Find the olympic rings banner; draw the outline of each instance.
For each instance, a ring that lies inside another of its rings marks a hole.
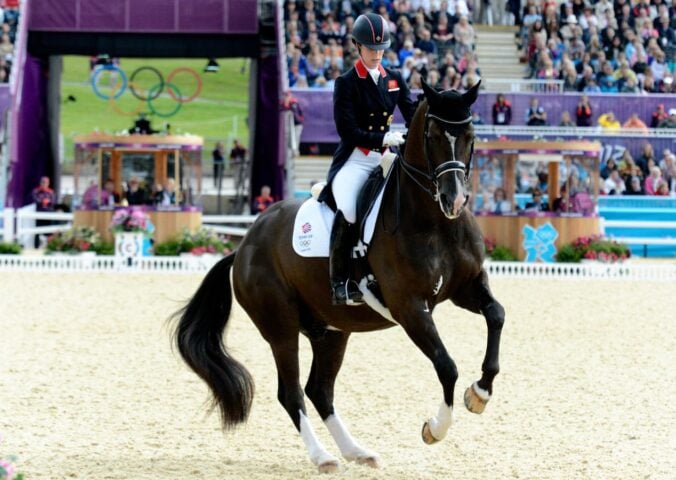
[[[97,66],[92,73],[90,81],[94,94],[101,99],[108,102],[117,114],[129,116],[136,116],[141,113],[146,105],[151,113],[160,117],[168,118],[178,113],[184,104],[194,101],[202,91],[202,80],[199,74],[193,69],[186,67],[179,67],[172,70],[165,78],[159,70],[150,66],[144,66],[136,68],[129,77],[120,67],[114,64]],[[119,107],[118,100],[127,90],[138,100],[136,105],[131,111],[124,111]],[[170,109],[161,109],[157,104],[160,97],[170,98],[174,104]],[[181,90],[178,85],[189,84],[191,91]]]

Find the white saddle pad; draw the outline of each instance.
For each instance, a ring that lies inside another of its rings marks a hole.
[[[326,204],[318,202],[313,196],[303,203],[297,213],[294,223],[292,238],[292,244],[295,252],[299,255],[305,257],[329,257],[330,234],[335,214]],[[364,256],[373,236],[377,217],[382,201],[384,187],[378,196],[374,205],[366,220],[364,235],[354,250],[353,256]]]

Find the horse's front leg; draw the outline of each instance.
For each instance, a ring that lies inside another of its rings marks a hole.
[[[487,345],[484,359],[482,365],[482,377],[466,389],[464,396],[464,403],[468,410],[478,414],[482,413],[493,392],[493,380],[499,372],[499,350],[501,333],[505,317],[505,312],[503,307],[493,296],[490,290],[486,273],[482,271],[478,277],[463,290],[454,302],[458,305],[484,315],[487,325]]]
[[[421,302],[418,308],[403,315],[401,323],[407,334],[426,356],[431,360],[443,389],[443,400],[440,405],[436,416],[431,417],[423,426],[422,433],[423,440],[428,444],[436,443],[444,438],[453,421],[453,394],[458,375],[455,363],[449,355],[441,340],[428,308],[425,303]]]

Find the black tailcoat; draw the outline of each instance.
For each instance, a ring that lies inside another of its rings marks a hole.
[[[416,108],[416,104],[410,97],[410,91],[399,71],[379,66],[380,75],[377,86],[362,63],[359,59],[352,68],[336,79],[334,91],[334,120],[341,140],[333,158],[328,175],[327,183],[318,200],[333,203],[331,183],[336,174],[346,162],[356,147],[361,147],[371,150],[378,150],[382,148],[384,134],[388,132],[395,106],[398,105],[408,127]]]

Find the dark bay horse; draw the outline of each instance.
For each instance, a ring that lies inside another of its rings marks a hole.
[[[338,470],[339,462],[319,441],[308,419],[299,374],[299,333],[308,337],[314,354],[311,369],[304,391],[317,410],[346,460],[378,467],[378,455],[361,447],[351,436],[333,406],[334,383],[341,366],[350,334],[400,326],[433,364],[444,392],[437,414],[423,424],[422,439],[429,444],[443,439],[451,425],[457,369],[438,335],[432,315],[436,305],[446,300],[485,317],[488,333],[481,378],[467,389],[463,399],[468,410],[481,414],[492,393],[493,380],[499,370],[498,353],[505,311],[492,295],[483,266],[484,253],[482,235],[471,213],[465,209],[465,189],[470,168],[474,140],[470,109],[478,94],[478,85],[464,94],[453,91],[437,92],[425,85],[423,95],[409,129],[404,156],[393,163],[392,179],[385,188],[381,211],[367,258],[390,313],[380,314],[367,306],[333,306],[330,297],[328,262],[326,258],[304,258],[294,253],[291,242],[294,218],[301,202],[295,199],[277,203],[260,215],[236,251],[213,266],[186,307],[180,313],[174,339],[184,360],[208,385],[213,395],[213,407],[218,407],[224,429],[247,420],[255,387],[247,369],[230,356],[222,339],[231,311],[233,287],[235,296],[272,349],[278,373],[278,399],[289,414],[307,448],[312,462],[323,472]]]

